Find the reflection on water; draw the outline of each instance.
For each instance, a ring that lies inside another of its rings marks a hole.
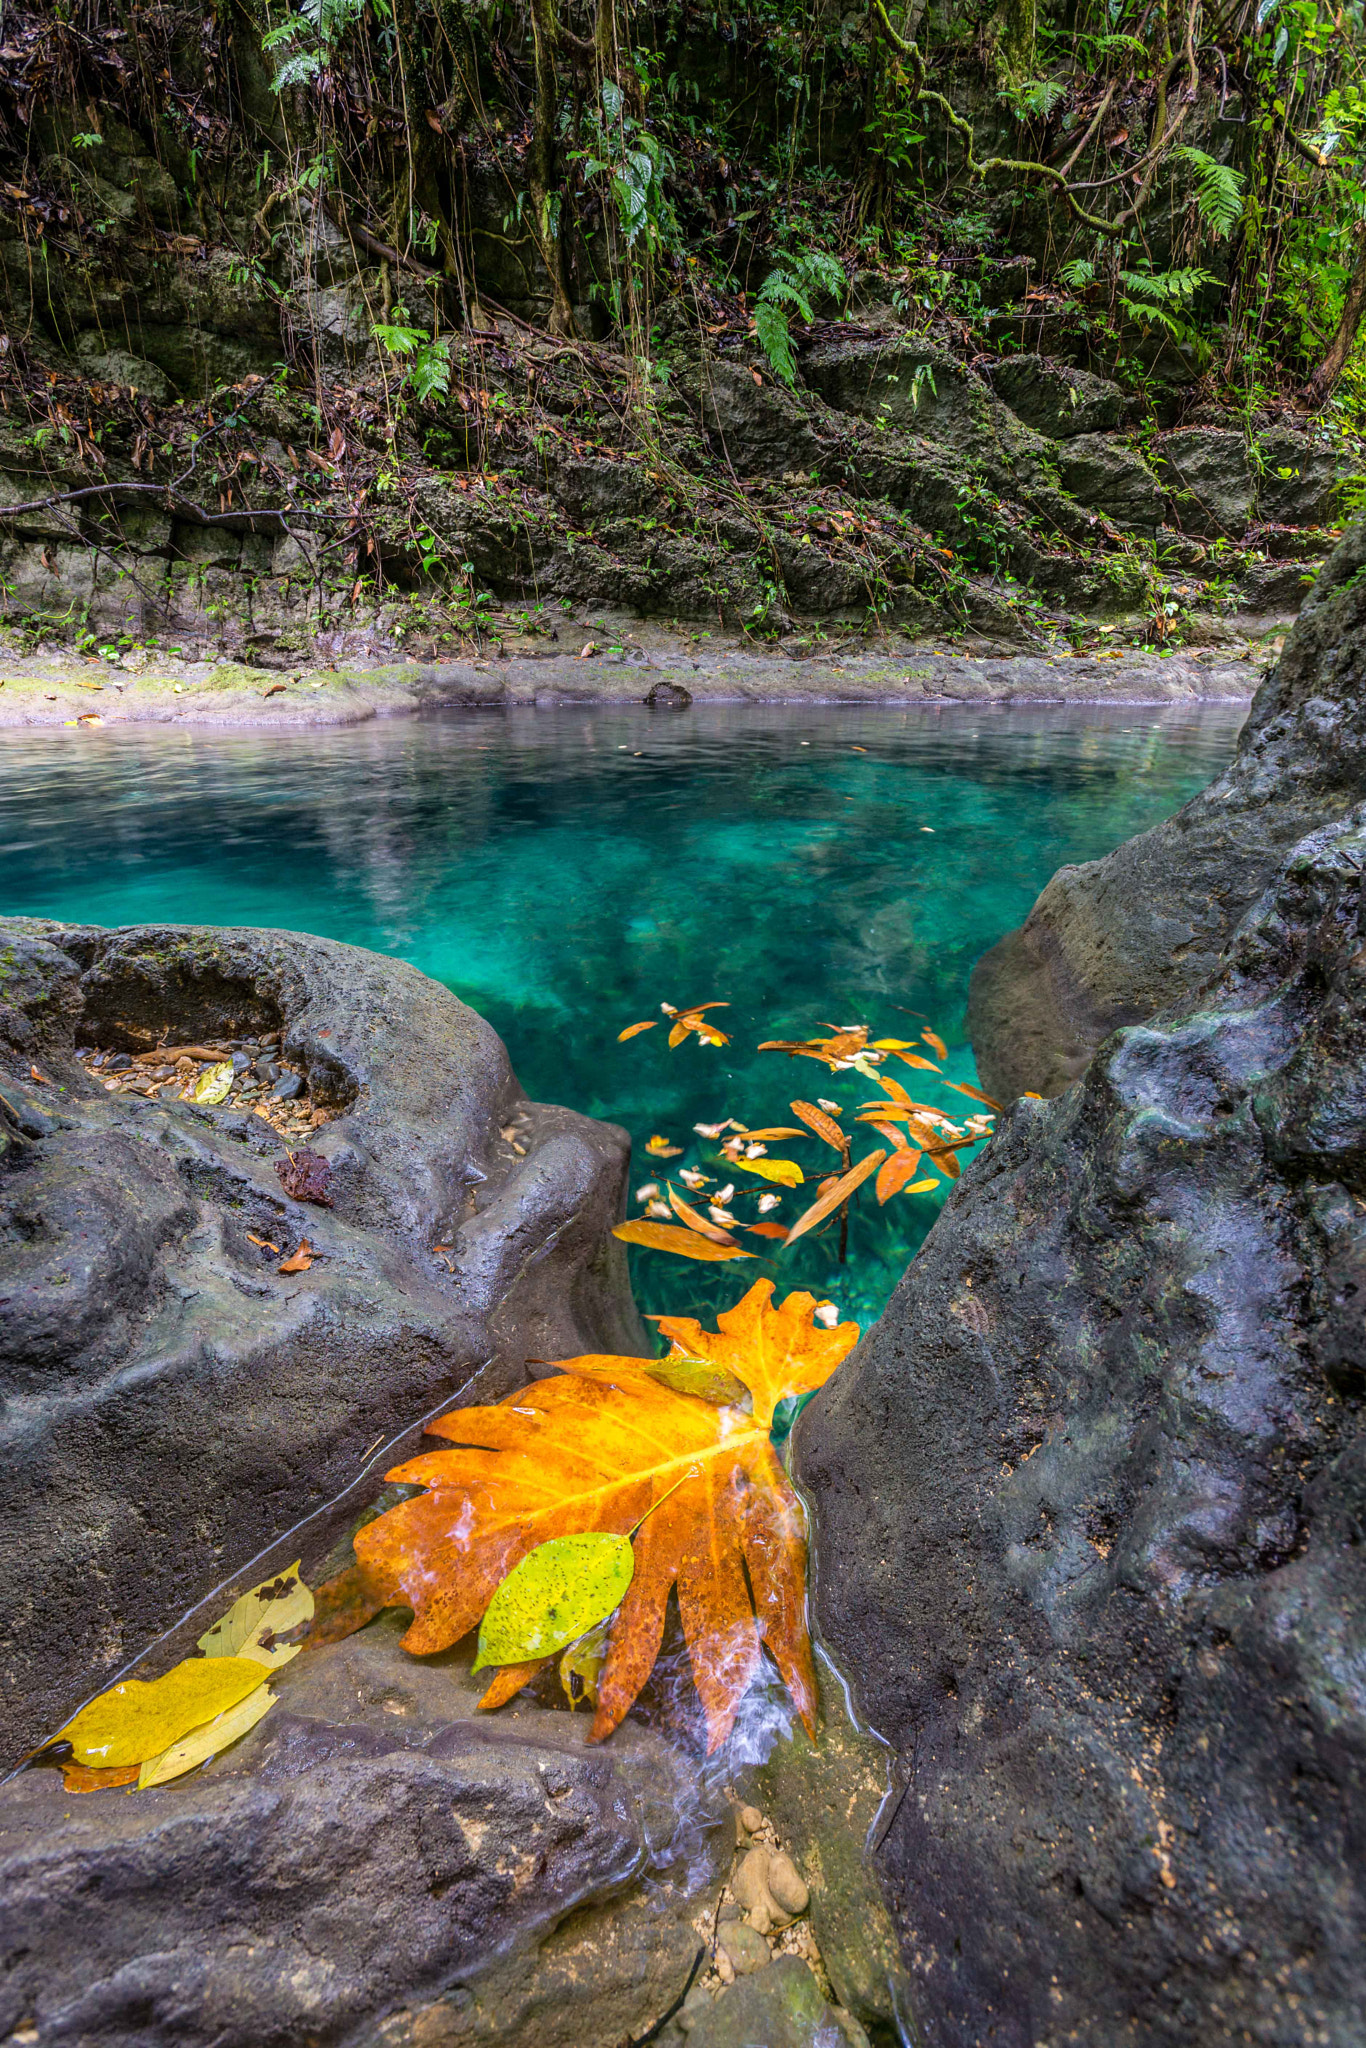
[[[445,982],[494,1022],[529,1093],[627,1124],[637,1142],[635,1185],[647,1177],[643,1142],[654,1131],[697,1147],[691,1126],[734,1114],[752,1125],[787,1121],[789,1097],[822,1095],[852,1109],[869,1097],[867,1082],[754,1049],[759,1040],[862,1019],[907,1039],[923,1019],[950,1043],[949,1073],[974,1078],[962,1026],[968,974],[979,953],[1019,920],[1057,866],[1094,857],[1175,810],[1226,762],[1244,711],[1226,706],[1161,711],[704,708],[670,715],[629,708],[448,715],[298,735],[114,729],[0,734],[0,909],[108,924],[154,919],[293,927],[399,955]],[[805,1240],[780,1262],[700,1268],[647,1252],[632,1253],[638,1298],[647,1310],[724,1305],[761,1272],[816,1290],[865,1321],[875,1314],[936,1213],[933,1196],[861,1202],[844,1273],[834,1263],[835,1235]],[[666,1049],[662,1030],[617,1045],[618,1029],[674,1004],[718,999],[730,1047]],[[795,1216],[802,1196],[788,1194],[777,1214]],[[814,1168],[815,1142],[792,1149]]]

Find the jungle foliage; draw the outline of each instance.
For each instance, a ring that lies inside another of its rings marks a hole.
[[[511,251],[525,278],[520,311],[560,336],[620,337],[647,376],[660,308],[674,299],[702,326],[745,313],[777,376],[793,378],[793,336],[879,281],[909,321],[991,347],[1003,314],[1033,310],[1140,377],[1174,350],[1216,387],[1297,391],[1319,407],[1348,380],[1366,295],[1366,80],[1360,7],[1319,0],[942,0],[848,6],[825,0],[635,6],[612,0],[211,0],[202,11],[165,0],[62,0],[6,12],[0,70],[6,204],[41,254],[98,214],[102,125],[116,113],[150,139],[186,198],[186,229],[220,237],[234,187],[249,179],[256,201],[238,258],[245,274],[278,291],[279,251],[320,209],[383,269],[374,340],[415,399],[443,395],[450,377],[444,335],[488,318]],[[58,122],[66,187],[35,177],[42,128]],[[311,339],[295,308],[284,338],[304,358]]]

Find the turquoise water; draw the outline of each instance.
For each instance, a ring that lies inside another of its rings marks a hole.
[[[500,1030],[527,1093],[625,1124],[636,1142],[632,1189],[690,1165],[737,1184],[734,1214],[751,1222],[764,1182],[730,1172],[692,1126],[733,1116],[752,1126],[789,1123],[793,1095],[857,1108],[877,1092],[861,1077],[754,1049],[763,1037],[805,1037],[827,1023],[867,1022],[877,1034],[912,1040],[927,1022],[949,1045],[946,1075],[975,1079],[963,1021],[968,975],[978,955],[1020,920],[1057,866],[1095,857],[1175,810],[1230,756],[1243,710],[980,711],[700,708],[681,714],[600,709],[447,715],[292,736],[125,729],[0,734],[0,909],[111,924],[154,919],[293,927],[401,956],[446,983]],[[812,1289],[865,1322],[875,1315],[934,1218],[943,1195],[897,1196],[883,1209],[865,1192],[852,1215],[849,1265],[838,1267],[834,1229],[781,1255],[708,1267],[634,1249],[636,1297],[647,1312],[724,1306],[760,1273]],[[675,1006],[715,1000],[730,1046],[668,1049],[663,1028],[618,1045],[620,1028]],[[972,1106],[924,1073],[890,1067],[918,1098],[966,1115]],[[770,1148],[824,1175],[836,1158],[815,1139]],[[654,1132],[687,1149],[680,1158],[653,1163],[642,1148]],[[815,1192],[786,1192],[775,1218],[792,1220]]]

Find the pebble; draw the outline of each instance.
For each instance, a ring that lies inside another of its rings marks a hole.
[[[740,1808],[739,1817],[742,1825],[749,1834],[754,1835],[759,1831],[763,1824],[763,1816],[760,1810],[750,1805],[746,1805]]]
[[[718,1955],[718,1969],[721,1955],[725,1956],[737,1976],[745,1976],[769,1965],[771,1958],[768,1946],[759,1933],[741,1921],[724,1928],[721,1933]]]
[[[809,1901],[809,1890],[789,1854],[780,1851],[769,1858],[766,1873],[767,1889],[772,1898],[785,1913],[799,1915],[806,1911]]]
[[[295,1100],[303,1091],[303,1082],[298,1074],[286,1073],[275,1084],[273,1091],[274,1096],[281,1101]]]

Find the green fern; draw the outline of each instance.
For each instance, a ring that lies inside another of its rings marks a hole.
[[[1217,240],[1226,237],[1241,217],[1245,179],[1243,175],[1193,146],[1183,146],[1174,152],[1175,158],[1188,166],[1194,174],[1194,196],[1197,209],[1205,226]]]
[[[756,303],[754,317],[756,335],[775,374],[789,387],[795,383],[796,362],[792,344],[788,314],[770,298],[760,298]]]

